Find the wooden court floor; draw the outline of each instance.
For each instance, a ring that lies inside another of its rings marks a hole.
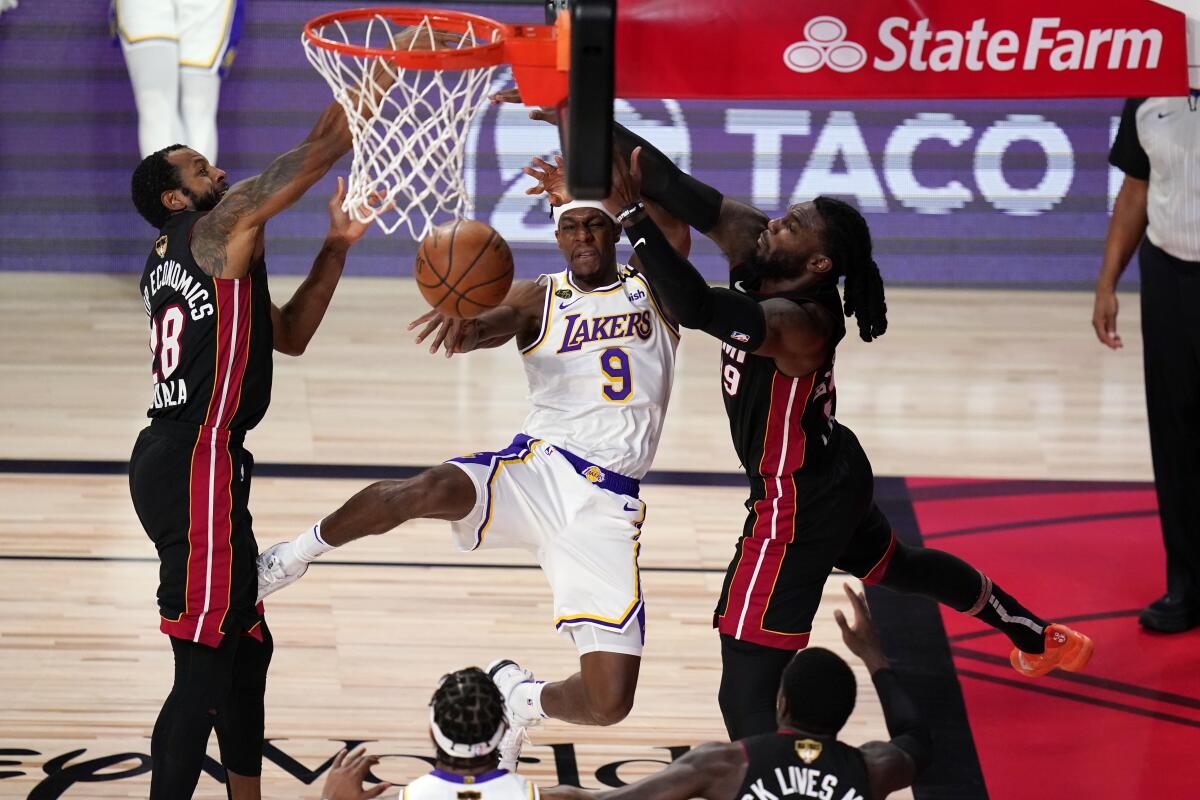
[[[0,798],[51,797],[145,797],[149,731],[169,684],[170,652],[155,619],[155,555],[130,507],[125,479],[111,463],[126,460],[150,395],[145,322],[133,276],[4,274],[0,276],[0,692]],[[1098,345],[1090,329],[1091,296],[1085,293],[894,289],[888,293],[890,332],[872,345],[848,338],[837,363],[838,417],[859,434],[879,475],[1143,480],[1149,478],[1136,301],[1126,296],[1120,321],[1127,349],[1114,355]],[[421,522],[337,552],[268,604],[277,649],[268,692],[265,797],[318,797],[312,773],[347,740],[370,740],[373,751],[389,754],[376,774],[403,783],[427,769],[426,702],[440,674],[509,655],[547,679],[566,676],[577,660],[572,646],[552,632],[546,583],[522,551],[458,554],[443,523]],[[525,414],[524,375],[515,352],[504,348],[445,361],[413,346],[405,325],[422,310],[411,281],[348,278],[339,289],[325,324],[303,358],[277,357],[273,409],[247,442],[259,464],[308,465],[306,477],[256,477],[251,504],[260,546],[294,536],[368,481],[329,477],[326,465],[421,465],[509,442]],[[549,724],[535,731],[527,773],[550,784],[576,776],[586,788],[650,773],[678,747],[724,736],[715,699],[720,660],[709,614],[742,519],[742,488],[699,485],[685,478],[644,488],[650,511],[643,538],[648,638],[636,707],[630,718],[612,730]],[[736,473],[718,388],[716,343],[689,333],[682,344],[675,389],[656,469],[711,473]],[[859,706],[844,736],[851,743],[884,736],[882,717],[861,669]],[[843,650],[832,619],[842,580],[833,579],[816,622],[813,643]],[[224,789],[203,775],[197,798],[224,798]],[[296,280],[273,277],[276,299],[287,299]],[[63,471],[48,475],[28,460],[51,460]]]

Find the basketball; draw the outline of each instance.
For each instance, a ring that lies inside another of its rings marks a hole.
[[[465,219],[446,223],[434,228],[420,243],[415,264],[415,279],[425,300],[436,310],[448,316],[460,318],[473,318],[498,305],[507,294],[513,279],[513,258],[507,242],[490,225],[474,220]]]

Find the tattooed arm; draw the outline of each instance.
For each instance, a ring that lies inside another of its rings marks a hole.
[[[342,107],[335,101],[325,110],[308,136],[300,145],[274,160],[261,174],[235,184],[212,210],[198,221],[192,231],[191,250],[200,268],[214,277],[241,278],[250,271],[256,239],[266,221],[292,205],[331,168],[334,163],[352,148],[352,139]],[[394,38],[395,49],[436,49],[453,44],[454,36],[436,32],[431,37],[417,28],[412,28]],[[362,104],[370,108],[394,83],[395,75],[388,63],[381,61],[376,67],[370,86],[373,99]]]
[[[259,175],[239,182],[231,187],[215,208],[198,221],[192,231],[191,251],[201,269],[217,278],[241,278],[250,271],[256,239],[266,221],[293,204],[332,167],[335,162],[351,148],[351,139],[342,108],[336,102],[328,107],[303,143],[276,159]]]

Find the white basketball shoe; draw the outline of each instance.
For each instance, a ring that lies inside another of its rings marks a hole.
[[[296,556],[293,541],[285,541],[272,546],[259,555],[256,560],[258,589],[257,599],[260,603],[265,597],[294,582],[304,575],[310,563],[301,560]]]
[[[499,690],[505,702],[510,728],[524,728],[540,724],[544,718],[531,707],[530,703],[520,701],[512,696],[519,685],[535,683],[532,672],[522,668],[510,659],[498,659],[489,664],[486,671]]]

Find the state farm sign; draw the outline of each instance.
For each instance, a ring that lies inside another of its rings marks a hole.
[[[617,92],[627,97],[732,98],[746,99],[1036,97],[1139,96],[1183,94],[1188,90],[1184,15],[1147,0],[1113,3],[1100,0],[1018,0],[982,6],[957,0],[923,0],[919,6],[902,0],[882,0],[851,4],[829,0],[742,0],[738,3],[710,0],[670,3],[659,0],[622,0],[617,24]]]
[[[783,55],[784,64],[793,71],[807,73],[825,66],[840,72],[853,72],[869,64],[877,71],[890,73],[906,68],[917,72],[1038,70],[1155,69],[1159,63],[1165,35],[1158,28],[1091,28],[1083,30],[1063,26],[1062,17],[1033,17],[1026,30],[990,29],[986,18],[976,18],[966,30],[945,29],[933,30],[928,19],[913,20],[896,16],[883,19],[876,32],[876,47],[881,54],[871,59],[862,44],[847,40],[847,26],[840,18],[820,15],[806,23],[804,39],[788,46]]]

